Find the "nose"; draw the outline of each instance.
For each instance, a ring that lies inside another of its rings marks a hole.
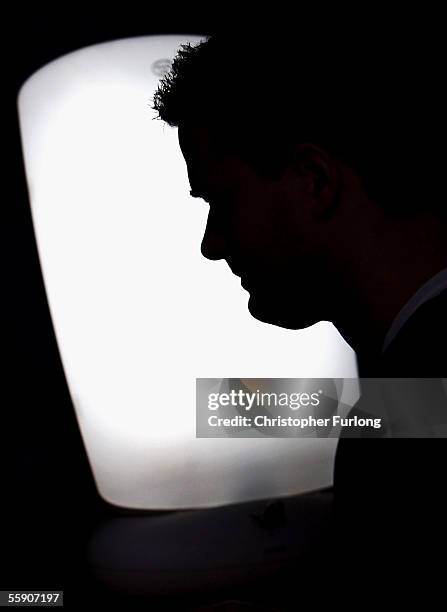
[[[223,259],[226,254],[227,242],[225,238],[222,226],[217,216],[214,216],[211,210],[208,216],[207,223],[201,246],[201,252],[204,257],[211,260],[216,260]]]

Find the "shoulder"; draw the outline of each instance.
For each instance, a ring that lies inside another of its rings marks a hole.
[[[381,362],[381,375],[388,377],[428,377],[441,378],[447,375],[446,347],[447,343],[447,289],[444,289],[440,294],[421,305],[405,324],[391,343],[384,353]]]

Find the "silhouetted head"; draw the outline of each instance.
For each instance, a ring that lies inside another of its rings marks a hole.
[[[427,112],[433,97],[430,74],[417,46],[395,48],[383,40],[341,39],[315,36],[311,38],[298,31],[294,38],[263,30],[246,33],[217,33],[197,45],[183,44],[154,96],[154,108],[162,120],[178,128],[179,143],[186,162],[192,194],[205,200],[211,205],[201,251],[208,259],[225,259],[250,294],[249,311],[259,320],[295,329],[333,318],[349,297],[350,279],[359,260],[367,260],[373,249],[380,249],[382,231],[421,216],[444,214],[434,183],[434,161],[427,153],[427,135],[433,137],[433,117]],[[420,105],[421,92],[430,100],[430,104]]]

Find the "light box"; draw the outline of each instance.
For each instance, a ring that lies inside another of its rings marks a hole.
[[[199,43],[203,36],[175,35],[137,37],[93,45],[60,57],[37,71],[21,87],[17,101],[31,212],[47,296],[63,367],[99,495],[114,505],[144,509],[173,509],[216,506],[316,490],[332,484],[335,439],[196,439],[195,434],[195,377],[357,377],[355,355],[331,324],[324,322],[299,332],[267,325],[254,319],[247,310],[248,296],[224,261],[208,261],[199,252],[209,208],[190,197],[187,170],[177,140],[177,131],[154,118],[150,103],[161,76],[183,42]]]

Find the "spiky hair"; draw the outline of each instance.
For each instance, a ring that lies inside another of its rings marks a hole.
[[[172,127],[199,121],[211,127],[224,151],[231,149],[263,174],[276,173],[290,157],[294,147],[299,141],[321,145],[351,165],[362,179],[368,192],[390,211],[415,210],[426,207],[447,210],[436,193],[428,193],[427,188],[435,183],[430,160],[421,152],[431,146],[429,137],[434,136],[441,121],[434,111],[440,81],[433,53],[424,56],[423,49],[410,37],[366,36],[363,31],[352,37],[338,32],[307,35],[303,26],[292,35],[279,31],[219,32],[194,45],[187,43],[180,47],[169,71],[161,80],[153,98],[153,107],[159,118]],[[418,90],[423,92],[423,98],[415,96]]]
[[[172,127],[178,127],[180,118],[185,109],[184,106],[180,106],[181,103],[185,104],[185,92],[192,87],[195,72],[197,76],[201,61],[206,53],[210,38],[207,39],[197,44],[185,43],[180,46],[169,70],[162,78],[154,95],[152,108],[158,114],[157,118],[162,120]]]

